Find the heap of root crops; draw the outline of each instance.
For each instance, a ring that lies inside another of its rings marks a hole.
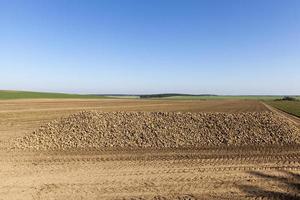
[[[289,122],[272,112],[231,114],[223,113],[186,113],[164,112],[98,112],[84,111],[62,119],[53,121],[41,127],[34,132],[26,136],[15,141],[15,147],[48,150],[58,150],[78,148],[83,149],[127,148],[171,148],[186,147],[190,148],[197,147],[228,146],[259,145],[269,145],[276,144],[280,145],[295,144],[300,144],[300,136],[299,129]]]

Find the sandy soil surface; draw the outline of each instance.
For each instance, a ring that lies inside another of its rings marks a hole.
[[[1,152],[0,159],[0,199],[50,199],[117,199],[134,200],[149,199],[153,200],[178,199],[184,200],[203,199],[299,199],[300,165],[300,147],[272,147],[221,149],[205,149],[157,151],[142,151],[78,152],[45,152],[41,153],[25,152]]]
[[[132,110],[143,111],[208,111],[212,112],[216,111],[232,113],[250,111],[267,111],[266,107],[258,101],[157,101],[119,100],[84,101],[78,100],[20,100],[18,101],[0,101],[0,139],[2,143],[0,147],[0,199],[47,199],[106,199],[139,200],[148,199],[159,200],[174,199],[183,200],[206,199],[300,199],[300,146],[292,145],[229,147],[190,149],[181,148],[177,149],[152,150],[148,149],[132,150],[119,149],[96,151],[31,151],[7,150],[4,142],[32,131],[44,123],[65,115],[87,109],[106,111]]]

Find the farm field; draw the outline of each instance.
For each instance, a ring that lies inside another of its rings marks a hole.
[[[54,93],[40,92],[22,91],[4,90],[0,90],[0,100],[15,99],[92,99],[105,98],[105,96],[87,95],[72,94],[60,93]]]
[[[146,1],[136,0],[122,1],[84,0],[68,1],[53,0],[49,1],[0,1],[1,45],[0,64],[1,68],[0,89],[0,200],[253,200],[300,200],[300,94],[299,69],[300,0],[276,1],[243,1],[239,0],[217,1],[204,0],[180,1]]]
[[[143,98],[147,99],[168,100],[234,100],[232,99],[239,100],[269,100],[282,99],[284,96],[276,95],[196,95],[174,94],[161,94],[139,95],[133,95],[111,94],[81,94],[55,93],[47,92],[40,92],[24,91],[4,90],[0,90],[0,100],[26,99],[136,99]],[[300,96],[294,96],[294,98],[300,100]]]
[[[0,157],[0,193],[1,199],[41,199],[45,200],[70,198],[71,199],[105,199],[134,200],[147,199],[151,200],[162,199],[178,199],[182,200],[211,199],[299,199],[299,187],[298,189],[300,170],[299,147],[289,147],[241,148],[206,149],[155,151],[119,151],[99,152],[95,151],[81,152],[53,152],[49,153],[19,152],[1,152]]]
[[[279,95],[204,95],[196,95],[186,94],[164,93],[162,94],[156,94],[142,95],[139,97],[146,99],[161,99],[184,100],[234,100],[232,99],[239,100],[270,100],[281,99],[285,96]],[[299,100],[300,96],[293,96],[294,98]]]
[[[300,101],[267,101],[268,104],[276,108],[285,112],[289,113],[298,117],[300,117]]]
[[[0,101],[0,130],[1,132],[0,141],[4,138],[8,138],[14,136],[18,136],[32,131],[37,128],[42,124],[61,117],[84,110],[89,110],[106,111],[110,112],[115,111],[169,111],[192,112],[226,112],[231,113],[253,111],[266,111],[267,109],[264,105],[259,102],[255,101],[231,100],[222,101],[218,100],[204,101],[199,100],[195,101],[188,100],[184,101],[150,100],[146,100],[101,99],[94,100],[88,99],[30,99],[24,100],[10,100]]]
[[[270,109],[257,100],[155,100],[121,99],[28,99],[24,100],[8,100],[0,101],[0,139],[1,143],[0,154],[0,199],[63,199],[67,197],[71,199],[109,199],[136,200],[147,199],[156,200],[177,199],[181,200],[198,199],[299,199],[300,165],[300,146],[296,143],[280,145],[274,144],[263,145],[221,146],[208,146],[180,148],[146,149],[114,148],[90,149],[48,149],[39,150],[11,148],[15,139],[30,134],[46,123],[50,132],[44,131],[45,135],[53,132],[53,125],[60,123],[59,119],[84,110],[94,112],[117,112],[121,114],[128,111],[134,112],[126,118],[129,123],[134,123],[138,129],[141,125],[131,120],[130,116],[140,116],[140,112],[161,112],[161,116],[167,112],[176,111],[184,114],[192,111],[191,117],[196,120],[197,113],[208,112],[213,114],[205,115],[207,120],[217,112],[223,112],[228,124],[228,128],[239,133],[239,128],[233,122],[238,117],[243,117],[254,112],[259,116]],[[278,121],[274,113],[274,125],[267,127],[261,127],[257,122],[258,130],[264,131],[267,129],[285,126],[289,127],[288,123]],[[59,133],[68,134],[68,124],[72,127],[75,118],[69,117]],[[180,124],[172,114],[168,119]],[[297,130],[293,128],[293,137],[298,138]],[[152,123],[162,120],[153,118]],[[247,125],[248,118],[242,118]],[[108,113],[108,118],[114,115]],[[94,116],[88,120],[95,120]],[[266,118],[266,122],[273,121]],[[220,131],[217,125],[216,132]],[[89,122],[84,119],[82,123]],[[125,121],[121,127],[126,126]],[[217,123],[222,122],[223,117]],[[188,128],[193,129],[192,124]],[[281,142],[280,137],[276,141]],[[57,122],[48,123],[54,120]]]
[[[280,99],[284,97],[282,96],[266,96],[260,95],[249,95],[241,96],[243,95],[237,96],[218,95],[216,96],[200,96],[202,95],[196,96],[198,95],[194,96],[186,95],[188,96],[182,95],[178,95],[180,96],[173,95],[175,96],[163,97],[153,97],[153,99],[163,99],[182,100],[234,100],[232,99],[241,100],[271,100]],[[298,96],[295,98],[300,99]]]

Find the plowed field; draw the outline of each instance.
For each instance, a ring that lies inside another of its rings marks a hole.
[[[105,100],[20,100],[16,101],[0,101],[0,138],[1,142],[0,155],[0,199],[109,199],[136,200],[149,199],[157,200],[176,199],[180,200],[203,199],[299,199],[300,169],[300,146],[295,143],[287,145],[283,143],[247,145],[237,146],[200,147],[188,148],[136,149],[126,150],[121,147],[114,149],[71,149],[67,150],[61,149],[51,150],[11,149],[8,142],[18,137],[22,137],[38,129],[40,125],[82,110],[113,111],[170,111],[193,112],[221,112],[239,114],[246,112],[264,112],[269,110],[264,105],[257,101],[226,100],[214,101],[176,101]]]

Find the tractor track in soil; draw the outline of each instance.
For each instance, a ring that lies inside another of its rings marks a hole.
[[[10,195],[23,194],[19,199],[63,199],[67,196],[73,199],[80,199],[84,198],[93,199],[227,199],[251,199],[262,198],[271,199],[279,197],[270,193],[246,194],[240,187],[253,184],[262,187],[272,188],[281,187],[280,182],[264,180],[260,177],[253,176],[250,172],[256,172],[268,174],[293,173],[300,175],[300,146],[272,146],[268,147],[231,147],[204,149],[172,149],[159,151],[155,150],[122,150],[98,151],[94,150],[84,151],[45,152],[23,151],[0,151],[1,180],[7,179],[0,184],[0,199],[12,199]],[[283,188],[286,194],[297,195],[295,188]]]

